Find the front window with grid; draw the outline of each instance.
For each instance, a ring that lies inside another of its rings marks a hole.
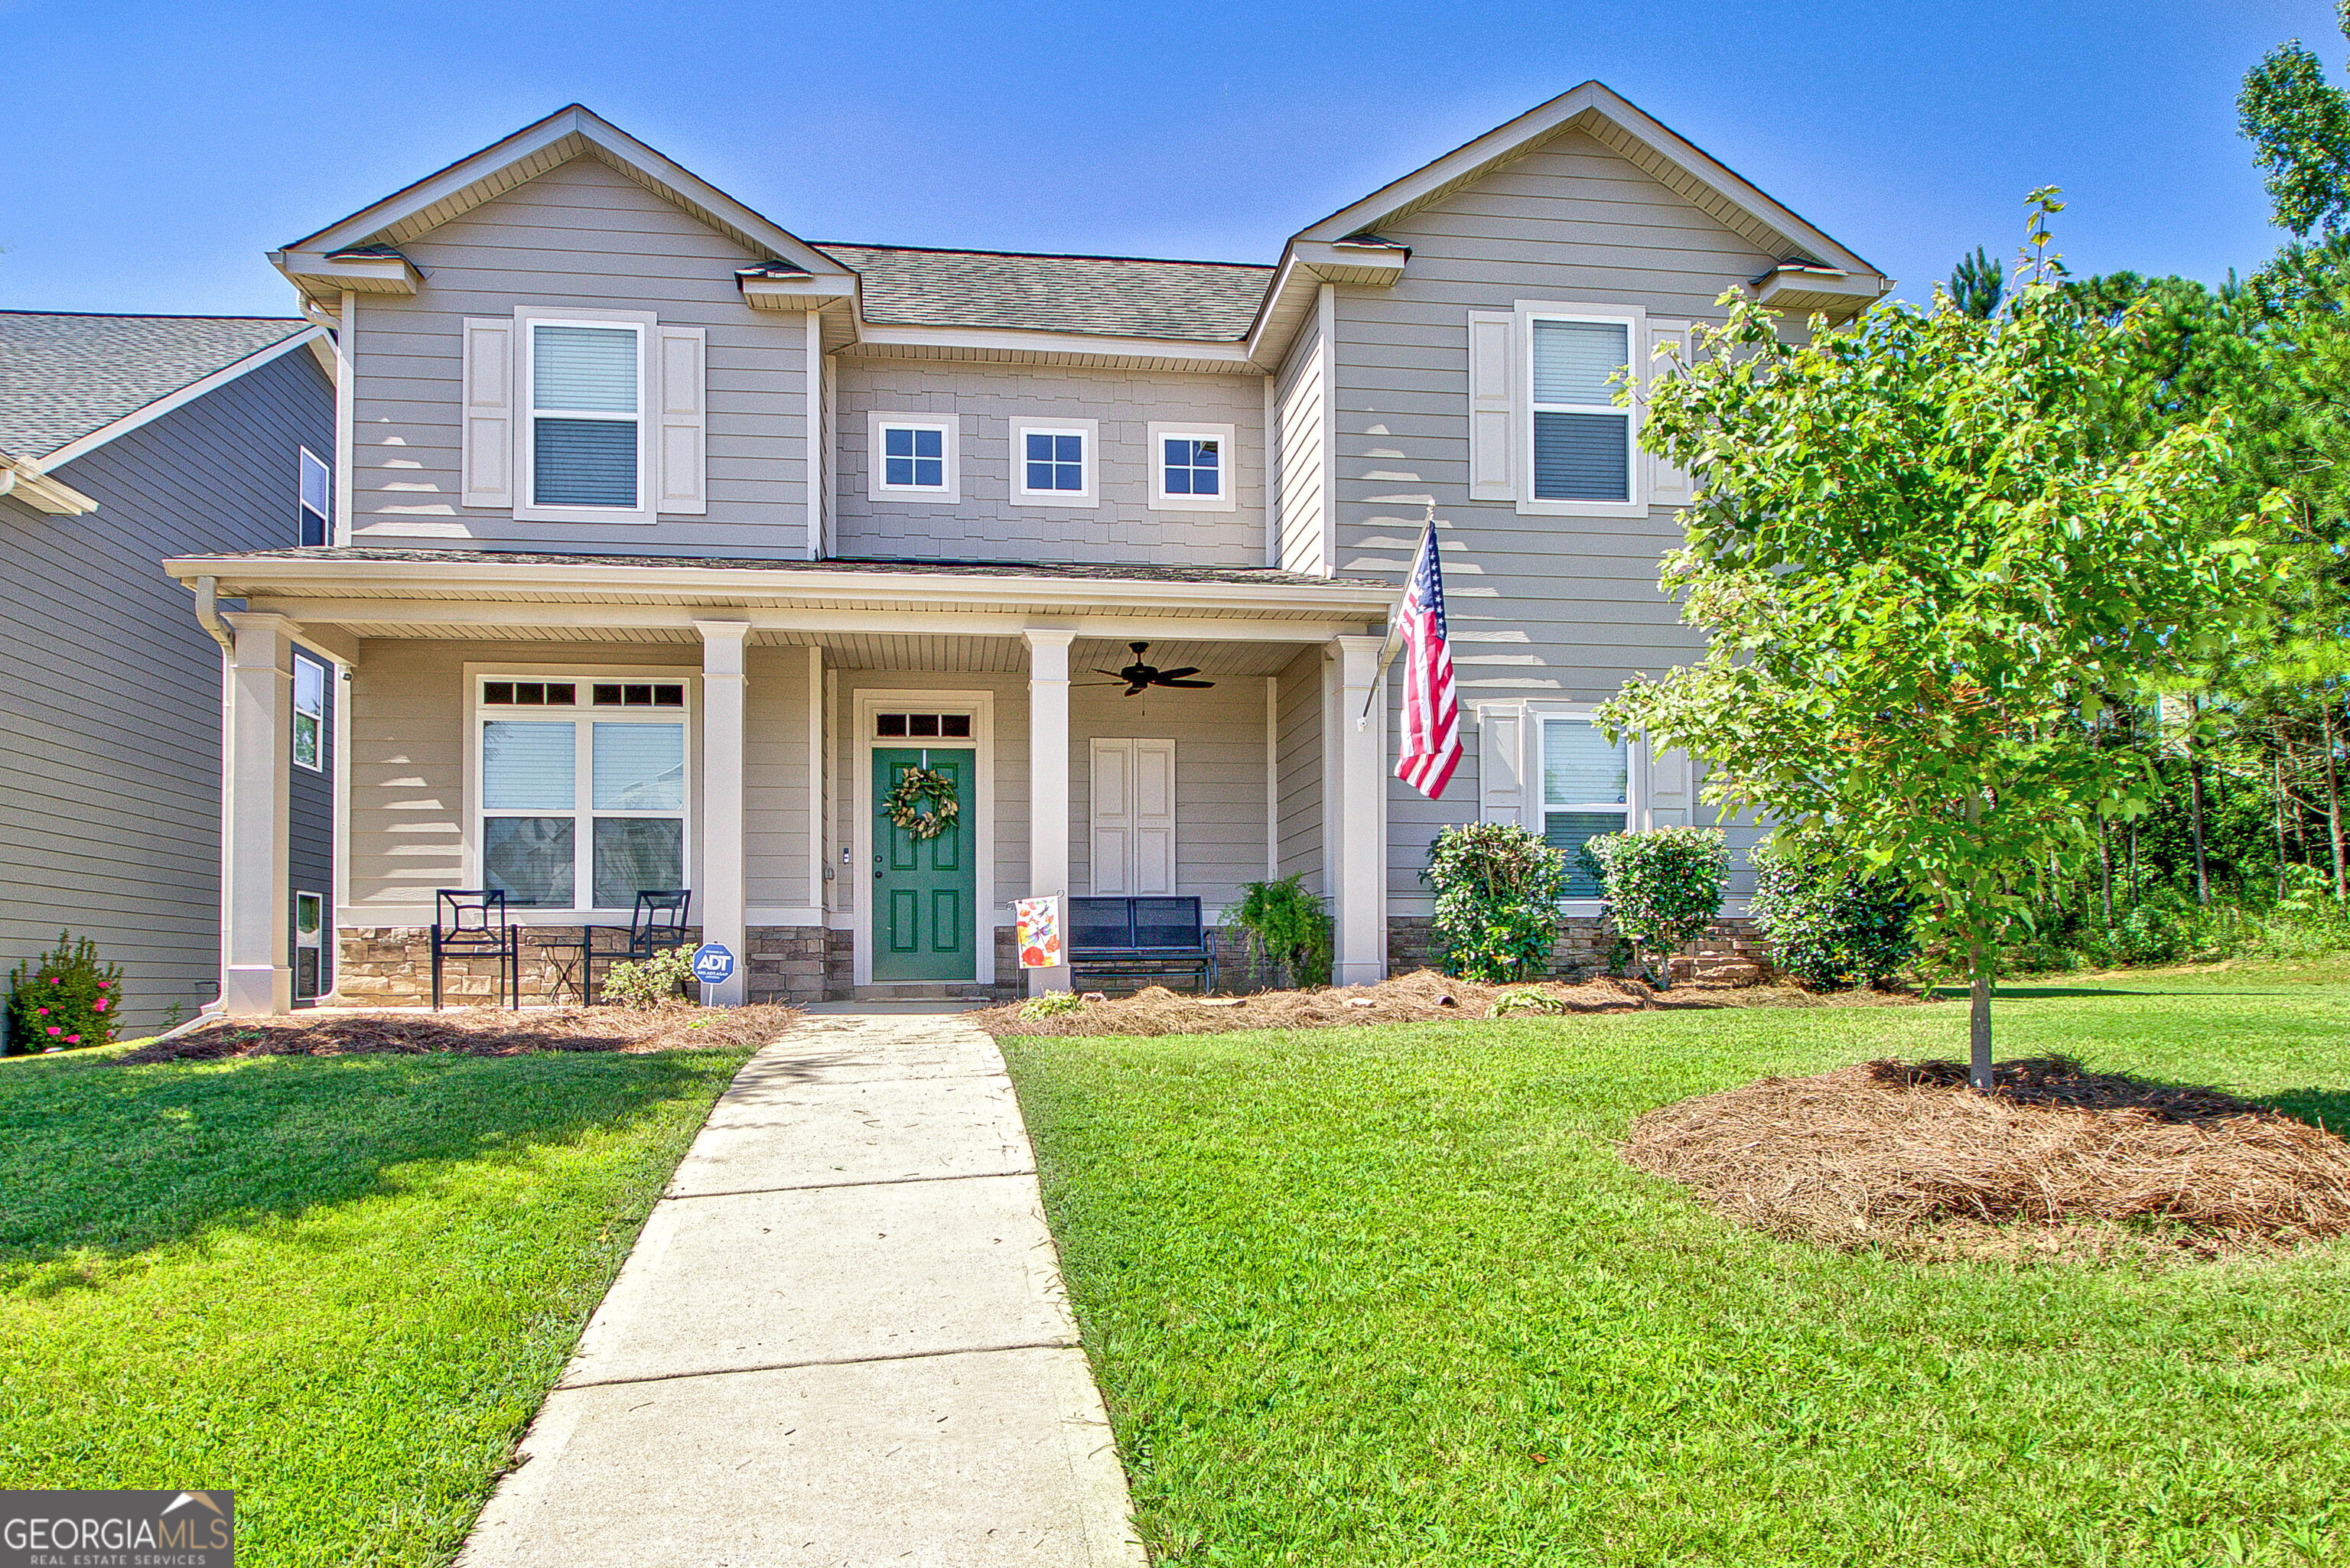
[[[944,489],[945,485],[945,431],[934,427],[891,427],[883,430],[883,483],[893,488]]]
[[[513,906],[556,909],[633,909],[637,892],[686,887],[687,732],[684,682],[483,681],[478,716],[481,788],[479,823],[484,887],[503,889]]]
[[[1629,366],[1631,327],[1627,321],[1536,317],[1531,323],[1533,494],[1535,500],[1627,503],[1632,499],[1633,426],[1631,410],[1615,404],[1617,387],[1611,380]]]
[[[1554,717],[1542,722],[1543,834],[1547,844],[1565,852],[1567,859],[1567,898],[1602,898],[1604,889],[1579,862],[1579,850],[1590,837],[1626,831],[1628,816],[1628,743],[1611,740],[1591,720]]]
[[[1174,436],[1163,438],[1162,489],[1168,496],[1219,497],[1222,494],[1222,442],[1216,439]]]
[[[296,651],[294,659],[293,760],[296,765],[313,772],[323,772],[326,738],[327,696],[330,673],[324,663]]]
[[[537,322],[531,324],[530,443],[533,504],[634,510],[639,499],[639,404],[640,332],[636,327]]]
[[[1082,432],[1032,431],[1024,432],[1023,486],[1029,493],[1078,493],[1085,492],[1085,438]]]

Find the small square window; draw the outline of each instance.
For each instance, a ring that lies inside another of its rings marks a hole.
[[[877,736],[887,738],[899,738],[908,735],[909,715],[901,713],[883,713],[877,716]]]
[[[970,738],[972,734],[972,717],[968,714],[947,714],[941,716],[941,735],[944,738]]]
[[[1236,510],[1239,479],[1234,426],[1153,423],[1149,428],[1150,506],[1156,510],[1226,512]]]
[[[676,684],[659,684],[653,688],[653,704],[660,707],[681,707],[683,703],[683,686]]]
[[[944,431],[935,429],[894,427],[884,431],[884,483],[890,486],[944,489]]]
[[[1081,434],[1033,431],[1025,434],[1025,488],[1032,492],[1077,493],[1084,490],[1084,438]]]
[[[484,701],[486,704],[500,705],[509,705],[515,701],[515,683],[510,681],[492,681],[485,683],[484,690]]]
[[[909,716],[909,734],[912,737],[936,738],[940,733],[940,719],[938,714],[914,714]]]
[[[1167,439],[1164,443],[1165,491],[1169,495],[1213,497],[1221,494],[1221,444],[1218,441],[1179,437]]]

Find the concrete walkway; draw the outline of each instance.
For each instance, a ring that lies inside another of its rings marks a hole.
[[[537,1418],[459,1561],[464,1568],[764,1568],[776,1564],[1139,1568],[1122,1472],[1062,1288],[1023,1124],[993,1042],[952,1015],[818,1016],[753,1057],[718,1102]]]

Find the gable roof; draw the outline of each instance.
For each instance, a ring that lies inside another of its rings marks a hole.
[[[1017,328],[1202,342],[1237,342],[1244,337],[1274,269],[1267,265],[1104,256],[947,250],[822,242],[817,246],[859,275],[863,317],[875,324]]]
[[[47,471],[131,427],[136,417],[172,401],[210,380],[230,379],[317,336],[318,329],[296,318],[133,316],[0,311],[0,452]]]

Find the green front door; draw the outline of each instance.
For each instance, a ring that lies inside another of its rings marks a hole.
[[[876,981],[975,980],[975,879],[972,846],[975,841],[974,753],[971,749],[878,748],[873,753],[874,862],[871,978]],[[951,779],[961,810],[954,824],[930,840],[920,839],[891,822],[881,803],[907,771],[924,764]]]

